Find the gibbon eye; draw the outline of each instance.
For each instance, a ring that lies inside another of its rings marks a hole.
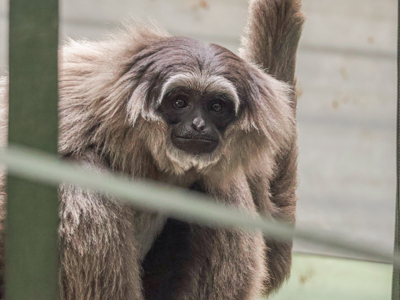
[[[217,102],[216,102],[211,105],[211,109],[216,112],[220,112],[221,111],[223,107],[221,103]]]
[[[174,107],[178,109],[180,109],[185,107],[189,104],[186,103],[188,102],[182,99],[177,99],[174,103]]]

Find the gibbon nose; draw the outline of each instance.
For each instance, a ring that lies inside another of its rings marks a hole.
[[[192,125],[193,129],[195,129],[197,131],[203,131],[205,127],[205,121],[200,117],[195,117],[193,120]]]

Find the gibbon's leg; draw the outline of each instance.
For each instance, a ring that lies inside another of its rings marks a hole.
[[[106,196],[90,191],[85,191],[78,187],[68,186],[60,186],[60,224],[59,229],[61,266],[60,270],[61,290],[61,300],[143,300],[138,259],[139,249],[135,238],[136,234],[134,224],[137,213],[130,207]],[[94,159],[86,159],[80,164],[91,169],[104,171],[106,169]]]
[[[206,226],[190,225],[192,254],[189,261],[185,267],[185,273],[188,278],[177,294],[176,299],[211,300],[235,300],[254,299],[262,294],[262,282],[267,275],[266,272],[264,258],[265,246],[261,232],[247,232],[240,230],[231,229],[211,228]],[[212,186],[205,186],[204,190],[209,195],[221,200],[226,204],[248,212],[255,213],[255,209],[249,188],[243,174],[236,174],[235,179],[228,183]]]
[[[191,225],[193,254],[189,262],[186,267],[188,279],[187,286],[178,291],[176,299],[226,300],[240,300],[255,299],[262,294],[263,288],[261,282],[266,275],[263,258],[265,247],[261,234],[254,234],[239,231],[224,229],[215,229],[207,227]]]
[[[243,39],[242,47],[240,51],[242,56],[248,60],[256,63],[276,78],[290,84],[295,91],[296,80],[295,75],[296,55],[299,41],[304,21],[304,16],[301,11],[301,0],[250,0],[249,21],[247,27],[247,37]],[[297,141],[297,132],[294,131],[291,141],[290,150],[283,152],[276,159],[277,170],[270,182],[263,173],[249,175],[249,182],[258,211],[262,214],[294,224],[295,218],[296,196],[295,192],[297,185],[297,158],[298,154]],[[281,242],[266,238],[268,268],[270,275],[269,281],[265,283],[268,292],[278,288],[289,275],[290,271],[292,242]],[[292,107],[296,110],[296,94],[292,92]]]

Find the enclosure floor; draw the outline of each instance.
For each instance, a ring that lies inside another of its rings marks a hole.
[[[292,272],[290,279],[281,289],[276,295],[270,297],[269,300],[376,300],[389,300],[391,295],[392,266],[388,264],[384,264],[328,257],[297,254],[294,258]]]

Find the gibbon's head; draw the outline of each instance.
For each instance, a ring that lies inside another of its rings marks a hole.
[[[274,79],[255,66],[245,61],[230,51],[220,46],[212,44],[204,44],[194,39],[183,37],[170,37],[154,43],[140,51],[134,58],[129,71],[136,83],[127,107],[131,122],[136,126],[141,121],[140,129],[145,127],[143,138],[160,168],[164,171],[180,174],[193,168],[203,173],[218,166],[226,171],[241,164],[248,164],[251,157],[267,154],[272,156],[285,146],[286,141],[293,132],[293,111],[290,107],[288,97],[289,90],[286,84]]]
[[[273,78],[262,69],[218,45],[203,43],[187,37],[171,37],[159,27],[139,26],[133,25],[119,34],[101,42],[71,41],[62,49],[59,86],[60,96],[59,108],[60,124],[59,150],[62,155],[71,156],[86,152],[88,148],[101,154],[114,170],[146,176],[150,169],[171,174],[184,174],[188,169],[214,178],[225,177],[239,166],[256,171],[260,156],[264,162],[272,162],[267,166],[272,170],[276,156],[287,149],[296,135],[295,112],[290,103],[291,92],[287,84]]]

